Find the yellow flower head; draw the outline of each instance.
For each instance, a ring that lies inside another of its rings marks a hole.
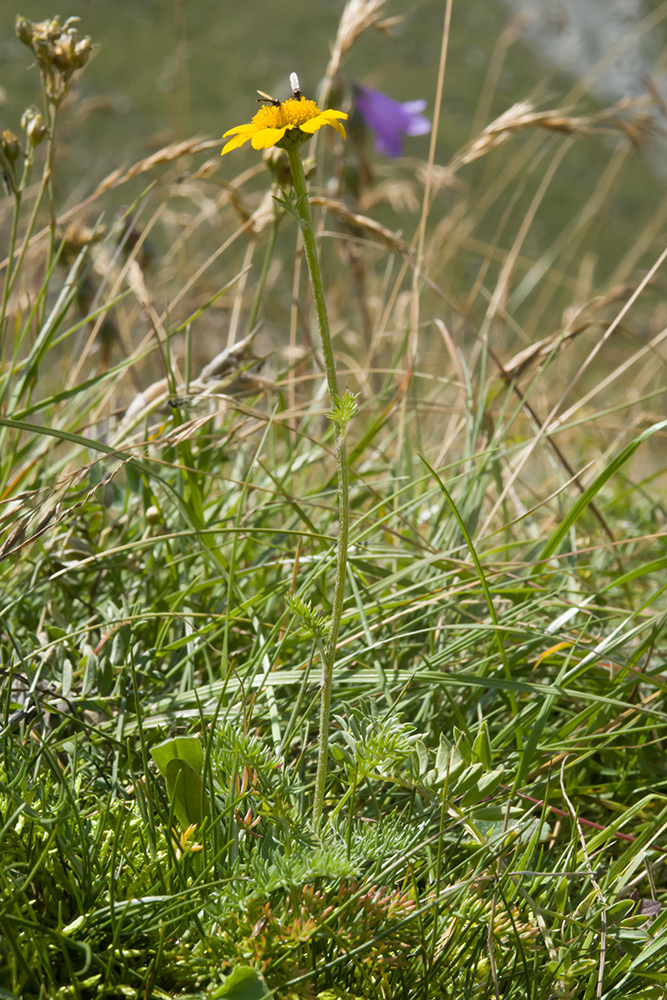
[[[332,110],[321,111],[315,102],[307,99],[299,92],[297,77],[293,73],[291,78],[297,82],[295,87],[293,83],[293,96],[284,102],[273,101],[259,110],[250,123],[238,126],[225,132],[223,136],[234,136],[222,149],[222,155],[242,145],[250,139],[254,149],[263,149],[281,144],[285,137],[293,142],[301,142],[325,125],[332,125],[345,139],[346,133],[339,119],[347,119],[348,115],[344,112]]]

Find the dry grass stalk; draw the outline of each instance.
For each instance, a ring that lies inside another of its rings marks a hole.
[[[47,531],[71,516],[75,511],[85,506],[95,493],[104,488],[132,458],[123,458],[116,467],[86,493],[84,497],[63,511],[61,503],[57,497],[64,492],[65,484],[61,484],[41,502],[35,510],[21,520],[18,525],[8,536],[0,549],[0,562],[8,556],[14,554],[19,550],[30,544]],[[36,525],[31,529],[32,533],[26,538],[26,532],[29,524],[42,514]],[[92,466],[88,466],[85,470],[78,470],[74,477],[82,477],[82,472],[87,473]],[[45,513],[41,514],[43,509],[50,501],[54,501]]]
[[[340,20],[336,38],[331,50],[331,54],[321,89],[320,98],[323,107],[326,104],[331,84],[339,69],[343,56],[363,32],[372,27],[385,32],[403,19],[403,14],[380,21],[379,14],[386,0],[348,0]]]
[[[91,197],[91,201],[103,193],[125,183],[133,177],[143,174],[164,163],[173,162],[181,157],[213,148],[220,145],[221,140],[204,140],[201,136],[181,142],[169,144],[150,156],[139,161],[125,171],[118,169],[109,174],[99,185]]]
[[[554,351],[558,353],[581,334],[597,325],[604,325],[605,321],[600,318],[592,318],[592,314],[600,312],[603,308],[621,300],[625,300],[636,288],[636,284],[626,283],[612,288],[608,294],[596,296],[584,305],[573,310],[569,318],[567,326],[564,330],[559,330],[521,350],[503,365],[500,377],[504,382],[515,381],[525,373],[535,362],[539,363]],[[587,313],[589,318],[585,318]]]
[[[362,33],[372,26],[385,27],[389,26],[379,21],[379,13],[386,0],[348,0],[340,20],[337,35],[332,50],[332,54],[328,69],[333,76],[338,68],[342,56]],[[390,22],[394,23],[397,19],[393,18]]]
[[[374,220],[351,210],[344,203],[320,196],[316,196],[310,199],[311,203],[324,208],[347,225],[356,227],[368,233],[374,237],[390,250],[405,257],[410,257],[413,253],[413,248],[405,241],[390,230]]]
[[[448,165],[449,171],[454,172],[462,166],[472,162],[508,140],[516,132],[530,128],[540,128],[575,136],[621,132],[635,145],[639,145],[649,137],[655,129],[654,118],[639,109],[629,121],[619,116],[638,105],[637,99],[625,99],[614,106],[591,115],[574,117],[561,110],[536,111],[533,104],[527,101],[518,102],[492,122],[473,140],[456,153]]]
[[[255,329],[250,335],[219,353],[203,367],[198,377],[189,383],[187,396],[183,396],[184,388],[180,383],[175,387],[179,397],[171,400],[171,389],[167,377],[158,380],[136,394],[126,411],[113,438],[114,446],[127,439],[128,435],[153,412],[164,408],[168,402],[172,405],[191,404],[205,397],[209,398],[218,393],[216,398],[225,399],[218,394],[222,388],[226,397],[258,392],[265,392],[275,387],[273,382],[260,378],[252,369],[259,368],[265,359],[255,355],[252,346],[257,331]]]
[[[204,140],[200,138],[194,138],[183,142],[174,143],[162,148],[152,155],[137,162],[125,171],[118,169],[111,172],[98,186],[95,191],[81,202],[60,215],[57,220],[58,224],[62,225],[82,210],[88,207],[103,194],[126,183],[134,177],[146,173],[158,165],[175,161],[181,157],[221,146],[221,140]],[[49,229],[45,227],[33,235],[29,242],[32,248],[48,235]],[[262,167],[245,172],[237,181],[239,185]],[[0,261],[0,273],[7,265],[9,260],[5,258]],[[16,249],[15,258],[19,255],[20,249]]]

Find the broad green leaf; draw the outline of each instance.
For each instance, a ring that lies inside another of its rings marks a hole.
[[[199,774],[183,760],[171,759],[166,766],[166,779],[168,794],[178,821],[184,829],[193,824],[200,825],[202,817],[202,782]]]
[[[450,791],[454,786],[456,781],[459,776],[466,768],[466,762],[457,747],[448,746],[441,735],[441,742],[436,756],[435,769],[438,781],[443,783],[447,780]]]
[[[167,789],[174,813],[180,825],[186,828],[192,824],[200,824],[202,819],[202,785],[203,753],[199,738],[194,737],[176,737],[164,741],[153,748],[150,752],[167,784]]]
[[[457,796],[462,795],[471,788],[477,785],[480,780],[485,773],[484,767],[481,763],[477,763],[470,766],[463,774],[461,778],[452,789],[452,794]]]
[[[177,737],[168,739],[152,748],[151,754],[165,780],[167,776],[166,768],[171,760],[182,760],[200,776],[203,766],[203,752],[199,739],[193,736],[188,737]]]
[[[428,751],[423,741],[418,739],[415,743],[413,751],[413,760],[415,764],[415,773],[418,775],[426,773],[428,769]]]
[[[211,1000],[218,1000],[218,998],[226,997],[230,1000],[267,1000],[271,995],[256,971],[250,967],[244,966],[236,966],[227,978],[224,984],[211,994]]]
[[[504,773],[504,769],[500,768],[484,774],[475,785],[467,790],[463,797],[461,804],[464,808],[473,805],[482,800],[491,796],[498,786]]]
[[[468,765],[472,764],[473,760],[473,749],[465,733],[455,726],[453,732],[455,745]]]
[[[483,764],[487,771],[491,769],[492,760],[491,747],[488,732],[487,724],[484,722],[477,737],[475,738],[472,749],[474,758]]]
[[[344,762],[349,766],[353,768],[355,763],[354,758],[350,753],[335,743],[330,746],[330,751],[335,760],[339,762]]]
[[[114,685],[114,675],[113,666],[108,656],[103,656],[97,671],[97,688],[100,696],[105,697],[110,695]]]

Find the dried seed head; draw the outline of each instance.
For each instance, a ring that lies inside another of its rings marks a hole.
[[[73,73],[84,66],[90,57],[92,50],[91,40],[87,37],[79,41],[75,25],[79,19],[75,17],[68,19],[62,27],[58,17],[40,22],[33,22],[26,18],[18,17],[16,21],[16,32],[19,38],[33,50],[45,83],[48,95],[55,103],[64,96]]]

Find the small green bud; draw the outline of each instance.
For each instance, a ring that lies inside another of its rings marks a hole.
[[[288,158],[284,151],[276,147],[272,147],[264,151],[263,159],[278,185],[283,189],[292,188],[292,180],[291,171]]]
[[[358,408],[357,404],[358,394],[352,394],[348,388],[342,397],[338,397],[333,401],[331,409],[328,415],[331,421],[338,424],[342,432],[356,412]]]
[[[13,165],[21,154],[21,146],[16,136],[10,130],[4,130],[2,134],[1,141],[2,150],[10,163]]]
[[[18,37],[21,41],[30,46],[33,38],[34,24],[28,19],[17,15],[15,25],[15,30]]]
[[[304,601],[297,595],[293,595],[285,594],[285,601],[290,611],[300,619],[303,626],[307,632],[311,634],[313,638],[320,638],[328,633],[329,627],[329,617],[312,609],[310,601]]]
[[[150,505],[145,512],[145,518],[147,523],[152,526],[157,525],[162,523],[162,516],[156,505]]]
[[[35,147],[41,143],[47,133],[47,128],[39,111],[32,107],[26,110],[21,120],[21,126],[26,133],[27,138],[30,144]]]

